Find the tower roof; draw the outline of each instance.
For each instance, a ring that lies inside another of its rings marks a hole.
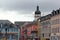
[[[41,14],[40,9],[39,11],[39,6],[37,4],[37,11],[36,9],[35,14]]]

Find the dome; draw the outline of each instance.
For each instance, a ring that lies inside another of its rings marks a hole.
[[[41,12],[39,11],[35,11],[35,14],[41,14]]]
[[[37,6],[37,11],[36,9],[35,14],[41,14],[41,12],[39,10],[39,6]]]

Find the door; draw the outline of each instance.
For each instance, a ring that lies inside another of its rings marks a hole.
[[[47,39],[45,40],[49,40],[51,39]]]

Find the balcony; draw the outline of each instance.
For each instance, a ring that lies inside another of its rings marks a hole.
[[[18,33],[20,31],[17,29],[9,29],[8,28],[7,33]],[[1,30],[1,33],[6,33],[5,28]]]
[[[33,31],[30,32],[32,33],[38,33],[38,31],[37,30],[33,30]]]

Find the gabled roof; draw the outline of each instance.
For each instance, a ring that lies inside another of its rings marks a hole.
[[[13,23],[8,20],[0,20],[0,23],[4,23],[2,24],[8,23],[10,24]]]
[[[0,26],[2,23],[2,28],[9,28],[12,27],[10,26],[15,27],[13,26],[14,24],[8,20],[0,20]],[[11,26],[11,24],[12,24],[12,25]]]

